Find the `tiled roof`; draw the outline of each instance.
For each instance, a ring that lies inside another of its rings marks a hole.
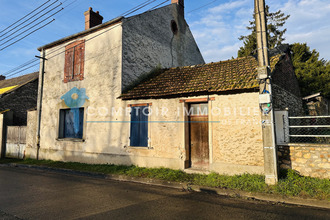
[[[218,93],[227,91],[253,89],[259,87],[257,76],[257,70],[258,64],[256,58],[251,56],[249,57],[240,58],[202,65],[164,69],[159,73],[151,77],[120,96],[120,98],[125,99],[159,98],[164,97],[171,97],[187,95]],[[271,58],[271,69],[273,70],[276,64],[280,59],[281,55],[276,55]]]
[[[1,80],[0,83],[0,95],[11,92],[20,87],[38,78],[39,74],[38,72],[34,72],[34,73],[29,74],[13,78],[5,80]]]

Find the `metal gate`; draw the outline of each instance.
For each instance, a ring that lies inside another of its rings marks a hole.
[[[26,137],[26,126],[8,126],[7,128],[7,132],[6,151],[6,157],[14,158],[23,159],[25,155]]]

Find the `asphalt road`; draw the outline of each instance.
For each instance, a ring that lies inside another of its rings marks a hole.
[[[120,182],[98,178],[58,173],[56,172],[8,167],[0,167],[0,219],[84,219],[181,219],[287,219],[330,219],[330,210],[268,203],[264,202],[230,198],[223,196],[200,193],[192,193],[176,189],[124,182]]]

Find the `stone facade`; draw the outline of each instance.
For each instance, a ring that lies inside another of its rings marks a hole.
[[[280,168],[285,169],[292,169],[298,171],[301,175],[314,177],[321,178],[330,178],[330,148],[328,145],[306,144],[291,144],[287,146],[282,145],[278,147],[278,156]]]
[[[4,95],[4,96],[0,98],[0,109],[6,110],[7,109],[11,109],[9,110],[13,112],[13,126],[18,125],[18,126],[27,125],[27,114],[26,112],[28,109],[35,108],[37,105],[38,83],[37,79],[24,85],[14,91]]]
[[[27,112],[27,119],[26,138],[26,152],[25,156],[28,158],[36,158],[37,156],[37,113],[39,113],[35,110],[32,110]]]
[[[289,113],[289,116],[303,115],[303,108],[301,95],[299,86],[298,81],[295,75],[293,65],[289,54],[287,52],[276,65],[275,69],[272,74],[273,84],[273,103],[275,110],[283,110],[288,109]]]
[[[153,69],[159,65],[164,68],[183,66],[187,66],[205,63],[188,25],[182,16],[178,14],[178,4],[173,4],[135,16],[127,18],[123,20],[123,44],[122,84],[123,90],[138,78],[141,74],[150,72]],[[173,32],[171,25],[174,22],[177,26],[177,32]]]
[[[178,15],[176,3],[130,18],[116,20],[68,37],[39,48],[45,50],[46,58],[42,103],[40,137],[40,159],[46,159],[92,163],[135,164],[140,166],[153,167],[161,166],[178,169],[183,168],[181,156],[183,136],[183,126],[172,125],[168,127],[160,124],[150,128],[152,143],[151,148],[139,148],[129,147],[130,124],[124,122],[130,120],[130,115],[120,115],[112,114],[113,109],[126,109],[129,103],[118,98],[122,93],[123,84],[127,85],[143,74],[150,71],[159,64],[164,67],[174,65],[188,65],[204,63],[203,59],[190,31],[182,16]],[[84,110],[83,139],[75,140],[60,137],[60,111],[70,108],[61,97],[62,97],[73,89],[84,90],[87,97],[82,107]],[[64,52],[65,46],[80,40],[85,40],[84,80],[63,83],[65,60],[65,52],[55,57],[51,52],[56,51]],[[147,100],[153,102],[153,106],[175,106],[180,104],[177,99],[171,100]],[[27,154],[34,158],[36,147],[32,138]],[[171,29],[171,20],[177,21],[179,30],[176,37]],[[165,143],[161,131],[168,135],[168,139]],[[177,120],[180,116],[168,114],[173,120]],[[114,123],[96,123],[104,121],[113,121]],[[131,28],[132,24],[136,25],[135,29]],[[166,120],[166,118],[159,118],[159,120]],[[123,123],[115,123],[117,121],[123,121]]]

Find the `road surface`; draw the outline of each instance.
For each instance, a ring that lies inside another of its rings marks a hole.
[[[115,181],[48,171],[10,167],[0,167],[0,219],[105,219],[177,219],[274,219],[330,219],[329,210],[278,204],[240,199],[210,194],[188,192],[176,189],[133,183]]]

